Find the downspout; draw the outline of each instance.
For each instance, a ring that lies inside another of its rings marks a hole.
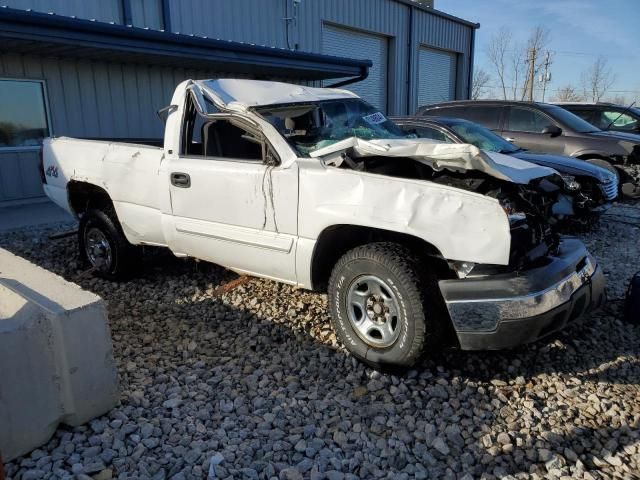
[[[359,76],[355,77],[333,84],[327,86],[324,88],[337,88],[362,81],[368,77],[369,73],[369,68],[368,66],[361,67],[361,72]]]
[[[470,43],[470,58],[469,63],[468,82],[467,95],[467,99],[471,99],[473,86],[473,71],[474,67],[475,45],[475,37],[477,28],[479,28],[480,24],[478,24],[473,28]]]
[[[414,7],[410,5],[409,8],[408,40],[408,46],[407,51],[408,59],[407,63],[406,98],[406,115],[412,115],[412,87],[415,79],[412,77],[414,54],[413,50],[414,44],[414,27],[413,23]]]

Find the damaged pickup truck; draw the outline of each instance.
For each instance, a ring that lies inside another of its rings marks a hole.
[[[409,366],[433,346],[447,341],[462,349],[501,349],[532,341],[561,328],[602,304],[605,283],[601,268],[578,239],[557,236],[548,222],[562,182],[554,170],[464,144],[445,144],[409,137],[387,118],[351,92],[260,81],[223,79],[182,82],[176,89],[170,106],[162,110],[166,115],[164,147],[64,138],[46,138],[43,151],[43,175],[47,196],[80,219],[79,238],[80,252],[100,276],[113,279],[137,269],[142,246],[168,247],[175,255],[213,262],[233,270],[328,293],[332,321],[338,337],[351,353],[372,366]]]

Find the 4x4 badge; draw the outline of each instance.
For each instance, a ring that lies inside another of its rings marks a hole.
[[[56,166],[55,166],[52,165],[47,168],[46,173],[47,176],[57,178],[58,176],[58,170]]]

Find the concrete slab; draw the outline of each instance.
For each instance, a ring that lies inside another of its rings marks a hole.
[[[72,222],[75,220],[72,216],[49,200],[45,200],[41,202],[20,205],[4,206],[0,206],[0,233],[26,227],[58,223],[63,222]]]
[[[48,441],[60,423],[76,426],[105,413],[119,403],[119,394],[115,364],[104,302],[97,296],[0,248],[0,451],[6,461],[26,453]]]

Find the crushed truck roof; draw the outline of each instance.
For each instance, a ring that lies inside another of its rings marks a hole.
[[[252,107],[292,103],[313,102],[336,99],[353,98],[360,98],[355,94],[347,90],[324,88],[318,88],[279,82],[244,79],[217,79],[213,80],[199,80],[194,82],[221,104],[229,107],[233,106],[245,109]]]

